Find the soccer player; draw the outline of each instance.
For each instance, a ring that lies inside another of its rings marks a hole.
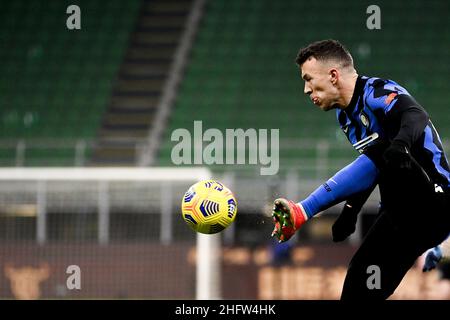
[[[304,92],[316,106],[324,111],[336,109],[338,123],[352,145],[360,154],[352,163],[342,169],[302,201],[296,202],[282,198],[275,199],[273,213],[275,226],[272,236],[276,236],[280,242],[286,241],[307,221],[320,212],[342,201],[346,201],[343,211],[333,226],[333,241],[340,241],[348,237],[355,229],[356,216],[374,188],[378,185],[381,199],[379,213],[377,218],[350,262],[344,283],[341,299],[387,299],[395,290],[408,270],[423,252],[438,245],[445,240],[450,231],[450,170],[439,136],[426,111],[410,94],[407,90],[394,81],[358,75],[354,67],[352,56],[347,49],[336,40],[323,40],[311,44],[299,51],[296,61],[304,81]],[[376,288],[366,285],[374,265],[380,269],[381,286]]]

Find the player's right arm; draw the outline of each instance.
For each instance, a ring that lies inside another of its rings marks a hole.
[[[313,192],[305,199],[301,202],[297,203],[281,198],[275,200],[274,204],[273,215],[275,226],[271,236],[276,235],[281,242],[288,240],[305,222],[320,212],[336,204],[368,189],[373,187],[376,183],[379,173],[378,169],[372,160],[363,153],[357,159],[347,166],[342,169]]]

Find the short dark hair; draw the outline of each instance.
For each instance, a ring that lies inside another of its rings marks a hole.
[[[335,60],[341,62],[342,67],[353,67],[353,59],[351,55],[347,49],[340,43],[336,40],[329,39],[327,40],[323,40],[312,43],[305,47],[299,50],[295,61],[298,66],[300,66],[311,57],[324,61],[329,60]]]

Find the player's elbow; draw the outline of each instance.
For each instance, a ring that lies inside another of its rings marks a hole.
[[[428,114],[422,107],[418,106],[415,106],[411,108],[410,111],[412,113],[411,118],[414,123],[419,126],[425,128],[427,125],[430,119],[429,115]]]

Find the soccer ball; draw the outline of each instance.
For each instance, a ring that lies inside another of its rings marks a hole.
[[[237,211],[237,202],[232,192],[221,183],[214,180],[204,180],[192,185],[185,194],[182,201],[182,215],[184,220],[194,231],[206,234],[212,234],[220,232],[229,226],[235,219]]]

